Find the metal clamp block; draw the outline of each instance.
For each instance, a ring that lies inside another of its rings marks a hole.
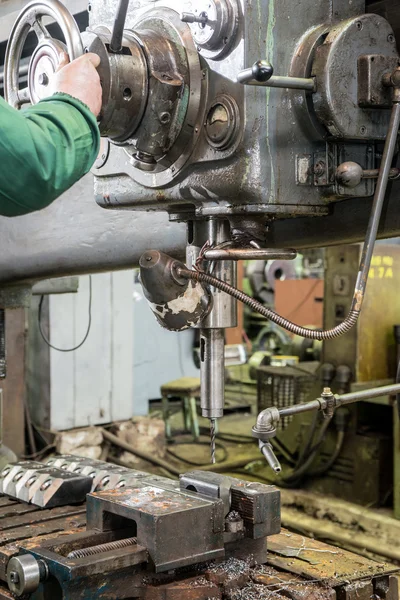
[[[92,478],[78,475],[55,469],[50,468],[40,472],[38,477],[32,486],[31,493],[31,503],[42,508],[49,508],[57,506],[64,506],[70,504],[78,504],[84,502],[87,495],[91,491],[92,485]]]

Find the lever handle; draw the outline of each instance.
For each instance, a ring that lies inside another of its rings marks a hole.
[[[255,248],[249,249],[227,248],[212,248],[204,251],[204,258],[209,261],[236,260],[234,261],[241,260],[294,260],[297,256],[297,251],[290,249],[271,249]]]
[[[302,90],[312,92],[316,92],[316,83],[315,78],[304,78],[277,76],[273,76],[274,68],[269,62],[260,60],[256,62],[253,66],[240,72],[237,77],[237,82],[246,85],[265,87],[271,87]]]
[[[120,0],[118,6],[113,28],[110,44],[110,50],[114,53],[120,53],[122,49],[122,43],[128,9],[130,0]]]
[[[198,23],[204,26],[208,23],[209,19],[208,14],[205,12],[200,13],[202,14],[196,15],[192,13],[187,13],[185,12],[181,14],[181,21],[184,22],[191,24]]]
[[[339,165],[336,171],[335,177],[337,182],[344,187],[353,188],[357,187],[363,179],[378,179],[380,173],[380,169],[371,169],[365,170],[357,163],[351,161],[347,161]],[[396,180],[400,178],[400,170],[397,168],[391,168],[389,172],[389,180]]]

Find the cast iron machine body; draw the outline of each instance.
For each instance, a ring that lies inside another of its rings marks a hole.
[[[329,332],[309,332],[266,310],[265,316],[294,333],[315,339],[329,339],[346,333],[357,322],[365,293],[368,271],[389,178],[399,176],[392,166],[400,120],[399,58],[394,31],[382,16],[366,13],[365,1],[301,2],[266,0],[258,3],[241,0],[156,0],[91,1],[89,30],[81,37],[72,17],[58,0],[44,0],[26,5],[13,28],[5,61],[5,90],[8,101],[18,108],[25,102],[36,102],[49,93],[49,82],[65,47],[73,59],[85,50],[96,52],[101,58],[99,72],[103,88],[103,105],[99,124],[104,143],[94,168],[96,201],[104,208],[169,212],[170,219],[188,223],[187,264],[173,267],[173,261],[148,256],[141,261],[142,275],[156,264],[173,285],[160,297],[160,276],[145,284],[146,294],[163,326],[177,330],[191,326],[200,327],[200,344],[203,415],[211,419],[213,438],[216,418],[222,417],[224,404],[224,330],[237,324],[236,301],[251,302],[236,289],[236,259],[271,258],[268,242],[268,227],[273,219],[326,216],[334,202],[375,195],[351,310],[344,322]],[[18,66],[23,44],[31,28],[39,39],[29,67],[27,89],[18,90]],[[52,39],[42,20],[45,15],[57,20],[63,32],[64,42]],[[276,250],[276,258],[291,260],[296,255],[292,249]],[[179,326],[164,316],[181,315]]]

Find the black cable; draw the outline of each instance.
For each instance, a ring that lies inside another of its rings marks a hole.
[[[54,444],[50,444],[46,446],[46,447],[39,451],[33,454],[26,455],[22,455],[21,458],[25,460],[35,460],[39,459],[41,460],[46,453],[52,450],[56,450],[56,445]]]
[[[171,474],[179,476],[181,471],[172,465],[168,464],[165,460],[161,459],[154,455],[150,453],[145,452],[135,448],[123,440],[112,434],[108,431],[102,427],[101,431],[105,440],[108,440],[111,444],[140,458],[143,460],[147,461],[158,467],[160,467],[170,472]]]
[[[74,352],[75,351],[82,347],[88,338],[90,333],[92,322],[92,277],[90,274],[89,279],[89,294],[88,317],[88,325],[86,333],[82,341],[78,345],[73,348],[67,349],[62,349],[57,347],[53,345],[43,332],[42,325],[42,310],[44,297],[42,294],[39,305],[38,318],[38,323],[39,329],[41,336],[47,345],[51,348],[59,352],[66,353]]]
[[[307,477],[320,477],[332,468],[336,462],[342,451],[345,439],[345,431],[339,431],[338,434],[334,452],[327,462],[322,464],[322,465],[314,470],[307,473]]]
[[[178,455],[169,448],[167,448],[167,453],[174,458],[191,466],[194,466],[199,468],[203,467],[208,466],[209,463],[206,464],[193,461]],[[228,457],[228,451],[226,447],[222,444],[216,441],[216,448],[223,450],[223,458],[219,459],[216,464],[221,463],[226,461]],[[183,442],[175,445],[201,445],[209,447],[210,444],[209,441],[205,442],[198,441],[196,442],[192,441]]]
[[[228,432],[220,432],[216,435],[218,439],[224,441],[241,444],[250,444],[250,443],[254,444],[257,440],[253,437],[240,434],[232,434]],[[205,427],[200,427],[200,431],[201,435],[205,435],[205,436],[209,437],[209,429]]]
[[[313,449],[312,444],[315,434],[317,430],[319,415],[320,414],[316,411],[313,416],[313,419],[310,425],[308,433],[308,440],[302,451],[301,451],[296,465],[296,469],[301,467],[311,454]]]
[[[324,440],[326,431],[327,431],[328,427],[331,422],[332,418],[328,418],[324,420],[319,433],[318,440],[314,446],[311,450],[309,456],[302,465],[302,466],[294,470],[289,474],[277,479],[276,484],[278,486],[282,484],[291,485],[296,485],[299,480],[305,475],[315,459],[318,450]]]

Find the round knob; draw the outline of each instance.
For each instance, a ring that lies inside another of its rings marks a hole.
[[[26,594],[30,594],[36,591],[39,586],[41,578],[41,574],[39,562],[30,554],[27,554],[11,558],[8,564],[7,573],[7,580],[10,591],[18,597]]]
[[[345,187],[352,188],[357,187],[360,183],[363,177],[363,171],[362,167],[358,164],[351,161],[342,163],[337,169],[336,172],[336,179],[339,184]]]
[[[267,82],[273,75],[274,71],[273,67],[269,62],[265,61],[257,61],[252,68],[253,77],[255,81],[262,82]]]

